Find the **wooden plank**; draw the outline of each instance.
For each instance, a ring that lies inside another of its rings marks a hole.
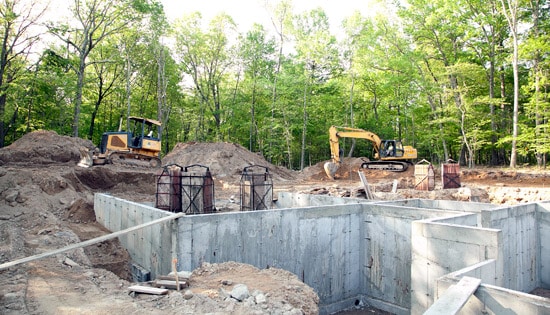
[[[358,173],[365,190],[365,194],[367,199],[374,199],[373,195],[370,190],[369,185],[366,178],[364,174],[360,169],[358,172]]]
[[[66,247],[48,252],[35,255],[5,263],[0,264],[0,270],[2,270],[21,264],[44,258],[62,253],[79,248],[84,247],[98,243],[121,236],[134,231],[150,226],[176,219],[185,215],[185,213],[177,213],[156,220],[135,226],[123,230],[99,237],[82,242],[70,245]]]
[[[173,275],[160,275],[156,277],[156,279],[161,280],[165,280],[176,281],[176,277]],[[179,281],[185,281],[189,282],[189,278],[185,277],[178,277]]]
[[[162,295],[167,294],[169,290],[167,289],[163,289],[151,287],[136,285],[134,286],[132,286],[128,287],[129,290],[134,292],[150,294],[157,295]]]
[[[186,287],[188,287],[187,282],[183,281],[161,280],[155,280],[152,285],[159,288],[162,287],[169,289],[178,289],[178,284],[180,290]]]
[[[394,179],[392,189],[392,193],[397,193],[398,181],[397,179]]]
[[[440,297],[423,315],[439,315],[443,314],[450,315],[457,314],[466,303],[474,292],[475,292],[481,283],[480,279],[465,276],[456,284],[449,287]]]

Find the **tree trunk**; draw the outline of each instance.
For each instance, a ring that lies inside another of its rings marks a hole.
[[[80,61],[77,74],[77,82],[75,102],[74,110],[73,127],[73,136],[78,138],[79,134],[79,121],[81,109],[82,101],[82,95],[84,82],[85,60],[86,57],[81,54]]]
[[[303,116],[302,137],[301,153],[300,164],[300,170],[303,170],[305,166],[304,164],[305,162],[306,141],[307,123],[307,102],[308,80],[310,79],[306,79],[306,81],[304,85],[303,106]]]
[[[353,72],[351,74],[350,99],[349,97],[350,115],[350,125],[353,129],[354,125],[354,111],[353,107],[354,91],[355,76]],[[352,141],[350,149],[348,153],[348,157],[352,157],[353,156],[353,152],[355,148],[356,143],[356,139],[352,137]],[[350,72],[351,70],[351,61],[350,63]]]

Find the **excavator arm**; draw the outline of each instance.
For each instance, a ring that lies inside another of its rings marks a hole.
[[[329,139],[331,154],[331,161],[324,164],[324,168],[327,175],[330,179],[334,179],[334,175],[338,169],[340,165],[341,161],[341,154],[339,144],[339,138],[354,138],[365,139],[372,142],[374,147],[375,153],[375,158],[378,158],[380,145],[382,141],[379,136],[371,132],[362,129],[347,127],[330,126],[329,131]]]
[[[364,139],[370,141],[373,145],[375,151],[374,158],[377,161],[372,161],[363,163],[362,168],[383,170],[396,171],[403,171],[407,169],[408,165],[407,160],[416,159],[416,149],[409,146],[402,147],[400,141],[394,140],[383,140],[376,134],[362,129],[346,127],[331,126],[329,129],[329,139],[331,154],[331,161],[324,164],[324,168],[327,175],[330,179],[334,179],[334,176],[340,165],[342,159],[339,144],[340,138],[347,138]],[[386,146],[392,143],[391,150],[387,150]],[[396,150],[395,146],[399,146],[399,149]],[[385,152],[380,152],[381,149]]]
[[[356,128],[344,127],[331,126],[329,129],[329,138],[332,162],[335,163],[340,164],[341,160],[340,154],[339,141],[340,138],[352,138],[365,139],[372,142],[374,147],[375,153],[375,159],[379,155],[379,151],[380,145],[382,141],[379,136],[371,132],[361,129]]]

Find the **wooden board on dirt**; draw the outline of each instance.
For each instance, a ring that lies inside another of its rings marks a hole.
[[[160,280],[165,280],[176,281],[176,277],[173,275],[160,275],[155,279]],[[189,278],[187,277],[178,277],[178,280],[181,281],[189,282]]]
[[[128,287],[129,290],[134,292],[150,294],[157,295],[162,295],[167,294],[169,290],[167,289],[163,289],[151,287],[136,285],[134,286],[132,286]]]
[[[177,282],[174,280],[175,281],[169,280],[155,280],[153,283],[154,286],[159,288],[163,287],[169,289],[178,289],[178,283],[179,282],[179,288],[180,290],[188,286],[187,282],[183,281],[179,281]]]

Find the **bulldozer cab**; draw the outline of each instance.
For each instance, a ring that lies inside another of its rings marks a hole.
[[[129,124],[128,143],[128,147],[139,149],[143,148],[143,143],[144,139],[159,141],[160,139],[158,133],[158,127],[161,126],[161,123],[155,120],[139,117],[131,116],[129,118],[130,126]]]

